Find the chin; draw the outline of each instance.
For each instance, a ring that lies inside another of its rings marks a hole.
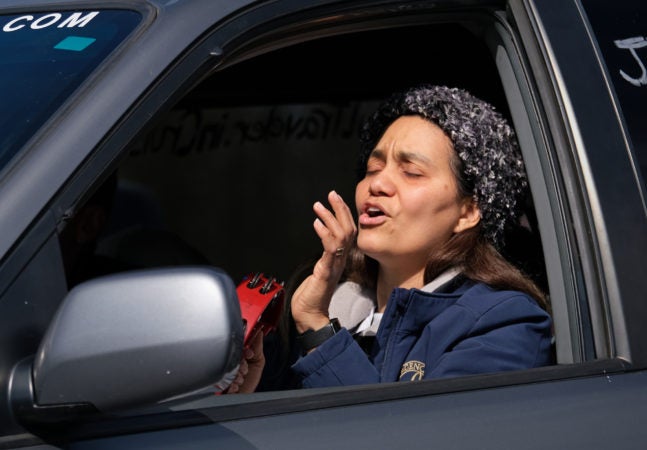
[[[358,249],[363,253],[368,256],[374,259],[379,261],[380,255],[383,255],[388,252],[386,248],[382,245],[378,245],[378,244],[369,240],[363,242],[358,238],[357,245]]]

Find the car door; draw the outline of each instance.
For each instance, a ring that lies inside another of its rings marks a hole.
[[[312,242],[299,231],[308,221],[308,199],[333,183],[352,191],[351,173],[330,174],[350,163],[345,152],[352,147],[352,137],[344,133],[374,102],[393,89],[420,82],[454,82],[486,95],[511,117],[520,140],[532,192],[536,231],[540,237],[538,264],[550,295],[554,323],[556,365],[524,371],[418,382],[322,389],[272,389],[247,395],[195,395],[148,407],[39,426],[33,423],[3,438],[5,447],[138,448],[201,448],[217,446],[240,448],[342,447],[543,448],[550,445],[572,448],[602,447],[640,448],[646,436],[640,421],[646,414],[644,331],[639,326],[646,316],[639,256],[646,252],[644,192],[633,157],[642,150],[629,146],[626,127],[609,74],[613,69],[601,63],[598,44],[589,22],[585,2],[521,0],[506,2],[274,2],[239,11],[195,40],[156,81],[103,138],[87,147],[92,153],[54,199],[48,212],[60,226],[62,213],[116,168],[155,191],[173,214],[173,230],[234,274],[244,273],[251,263],[287,274]],[[173,9],[160,7],[161,22],[171,25]],[[180,18],[189,11],[177,6]]]
[[[639,7],[636,2],[623,2],[612,7],[593,1],[569,6],[539,2],[527,6],[529,20],[522,23],[524,14],[519,15],[519,31],[529,51],[529,60],[541,82],[550,79],[551,88],[539,88],[540,95],[553,97],[553,101],[545,101],[548,120],[553,128],[560,127],[561,131],[552,133],[558,154],[556,163],[564,172],[563,181],[571,186],[565,186],[577,231],[574,237],[581,252],[581,283],[585,290],[579,298],[587,301],[578,307],[591,317],[591,332],[583,331],[581,340],[590,333],[587,352],[599,356],[616,356],[640,364],[645,353],[639,325],[631,319],[644,313],[645,303],[641,297],[643,277],[639,275],[639,260],[644,248],[644,183],[639,165],[645,151],[641,133],[630,125],[645,115],[636,107],[622,108],[628,104],[619,99],[632,95],[634,101],[644,98],[645,92],[635,86],[631,93],[627,95],[625,85],[631,85],[620,73],[629,61],[617,61],[627,53],[618,46],[624,37],[638,33],[641,25],[636,12]],[[614,21],[603,24],[602,15],[608,12],[614,16]],[[581,64],[571,64],[577,57]]]

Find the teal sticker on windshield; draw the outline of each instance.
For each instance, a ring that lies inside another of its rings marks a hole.
[[[68,36],[53,47],[56,49],[62,50],[79,51],[83,51],[97,39],[93,38],[72,36]]]

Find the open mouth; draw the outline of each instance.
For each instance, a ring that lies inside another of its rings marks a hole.
[[[377,208],[373,207],[369,207],[366,211],[366,214],[370,217],[376,217],[385,215],[384,212]]]

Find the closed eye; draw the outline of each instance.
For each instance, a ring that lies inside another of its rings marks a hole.
[[[400,170],[406,175],[404,176],[415,178],[423,176],[425,173],[419,165],[415,163],[407,161],[403,161],[400,165]]]
[[[368,163],[367,166],[366,174],[368,175],[372,175],[377,173],[381,170],[383,169],[383,164],[375,163]]]
[[[418,172],[406,171],[404,171],[405,176],[412,178],[418,178],[423,176],[423,174]]]

